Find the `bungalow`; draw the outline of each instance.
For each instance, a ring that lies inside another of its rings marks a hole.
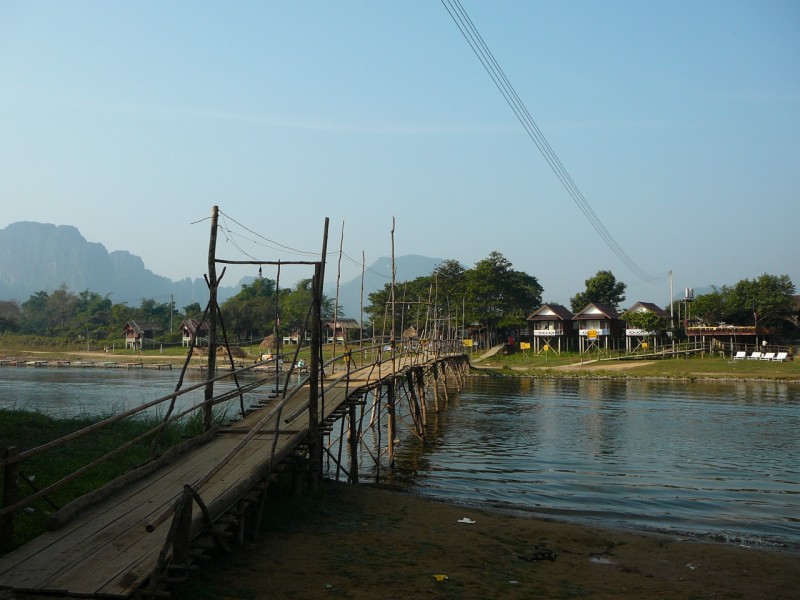
[[[575,336],[573,313],[563,306],[558,304],[545,304],[531,314],[527,319],[530,323],[530,328],[533,338],[534,350],[537,354],[547,350],[552,350],[559,354],[564,350],[568,350],[573,347]]]
[[[327,343],[340,342],[344,342],[353,336],[349,332],[353,331],[357,332],[360,331],[360,325],[357,320],[349,318],[340,318],[326,322],[323,326],[323,336]]]
[[[614,307],[599,303],[590,303],[574,316],[574,320],[578,325],[579,352],[583,353],[592,350],[607,350],[615,348],[623,332],[623,323],[620,319],[618,313]]]
[[[161,329],[155,322],[149,321],[128,321],[123,328],[126,349],[130,348],[137,349],[142,349],[144,343],[148,338],[152,343],[156,335]]]
[[[652,340],[653,344],[652,350],[656,351],[659,337],[662,335],[663,331],[659,330],[648,331],[634,327],[630,327],[626,323],[625,334],[626,351],[631,352],[642,348],[647,349],[648,340]],[[669,314],[654,303],[644,302],[638,302],[624,312],[629,313],[651,313],[666,322],[669,318]]]
[[[186,319],[181,322],[179,327],[182,337],[182,346],[188,347],[192,342],[194,338],[194,346],[201,346],[204,340],[207,344],[209,331],[208,324],[205,320],[195,319]]]

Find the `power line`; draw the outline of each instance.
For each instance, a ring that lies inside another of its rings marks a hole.
[[[441,0],[444,7],[508,104],[533,142],[570,196],[592,226],[612,251],[637,277],[648,283],[655,283],[664,279],[649,274],[636,263],[624,250],[608,230],[595,212],[562,164],[496,60],[459,0]]]
[[[245,251],[237,241],[237,239],[274,250],[302,256],[317,256],[318,252],[306,251],[291,247],[266,237],[241,223],[229,215],[220,210],[220,229],[223,233],[226,239],[242,254],[252,260],[259,260]],[[233,230],[227,222],[229,221],[240,227],[254,237],[249,237]],[[361,263],[357,261],[342,251],[342,256],[355,266],[361,267]],[[366,267],[366,270],[380,277],[390,280],[392,278],[369,267]],[[327,253],[327,257],[338,257],[339,251],[332,251]]]

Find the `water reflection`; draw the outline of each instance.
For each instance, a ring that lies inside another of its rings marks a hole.
[[[417,443],[402,444],[398,460],[397,480],[424,494],[576,518],[599,519],[607,523],[670,531],[703,533],[750,543],[800,544],[800,532],[795,515],[800,513],[800,442],[796,433],[800,424],[800,386],[783,384],[589,380],[528,380],[475,378],[458,399],[458,404],[441,415],[438,427],[429,430],[430,440],[424,447]]]

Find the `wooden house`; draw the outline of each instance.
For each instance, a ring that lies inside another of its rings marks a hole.
[[[323,337],[327,343],[333,343],[334,339],[338,343],[344,342],[352,338],[355,333],[360,331],[360,325],[357,320],[349,318],[340,318],[326,322],[323,326]]]
[[[608,350],[616,348],[624,334],[623,324],[616,309],[612,306],[593,302],[574,315],[574,320],[578,328],[579,351],[583,353],[592,350]]]
[[[149,340],[153,342],[156,335],[161,329],[155,322],[149,321],[128,321],[123,328],[123,332],[125,339],[125,345],[126,349],[130,348],[135,349],[142,349],[145,341]]]
[[[294,331],[288,332],[282,334],[282,343],[285,345],[296,345],[300,343],[301,331],[296,328]],[[309,340],[310,338],[310,332],[306,332],[306,339]]]
[[[574,347],[575,339],[574,317],[571,311],[559,304],[545,304],[528,316],[529,328],[532,338],[534,351],[538,354],[542,352],[551,350],[559,354]]]
[[[647,331],[633,327],[629,327],[626,323],[625,332],[625,343],[627,352],[631,352],[641,348],[656,351],[658,343],[664,332],[662,330],[656,331]],[[658,318],[666,320],[669,319],[669,314],[663,309],[653,303],[639,301],[624,312],[629,313],[642,313],[647,312],[655,314]],[[647,347],[651,341],[653,345],[652,349]]]
[[[178,328],[181,333],[183,346],[188,347],[194,336],[194,345],[197,346],[207,345],[209,332],[208,323],[199,319],[184,319]]]

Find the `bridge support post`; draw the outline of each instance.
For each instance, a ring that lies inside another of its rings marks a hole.
[[[387,452],[390,469],[394,467],[394,450],[395,428],[396,424],[395,420],[396,414],[395,408],[396,398],[396,382],[393,380],[387,383],[387,413],[388,417],[387,426]]]
[[[438,387],[438,371],[437,364],[433,363],[432,367],[433,381],[433,385],[434,405],[436,413],[440,412],[439,402]]]
[[[427,403],[423,368],[416,369],[415,378],[415,382],[418,390],[418,394],[422,416],[423,426],[427,426],[428,421],[427,414]]]
[[[348,437],[349,451],[349,465],[348,482],[355,485],[359,482],[358,461],[358,423],[355,403],[349,404],[349,433]]]

